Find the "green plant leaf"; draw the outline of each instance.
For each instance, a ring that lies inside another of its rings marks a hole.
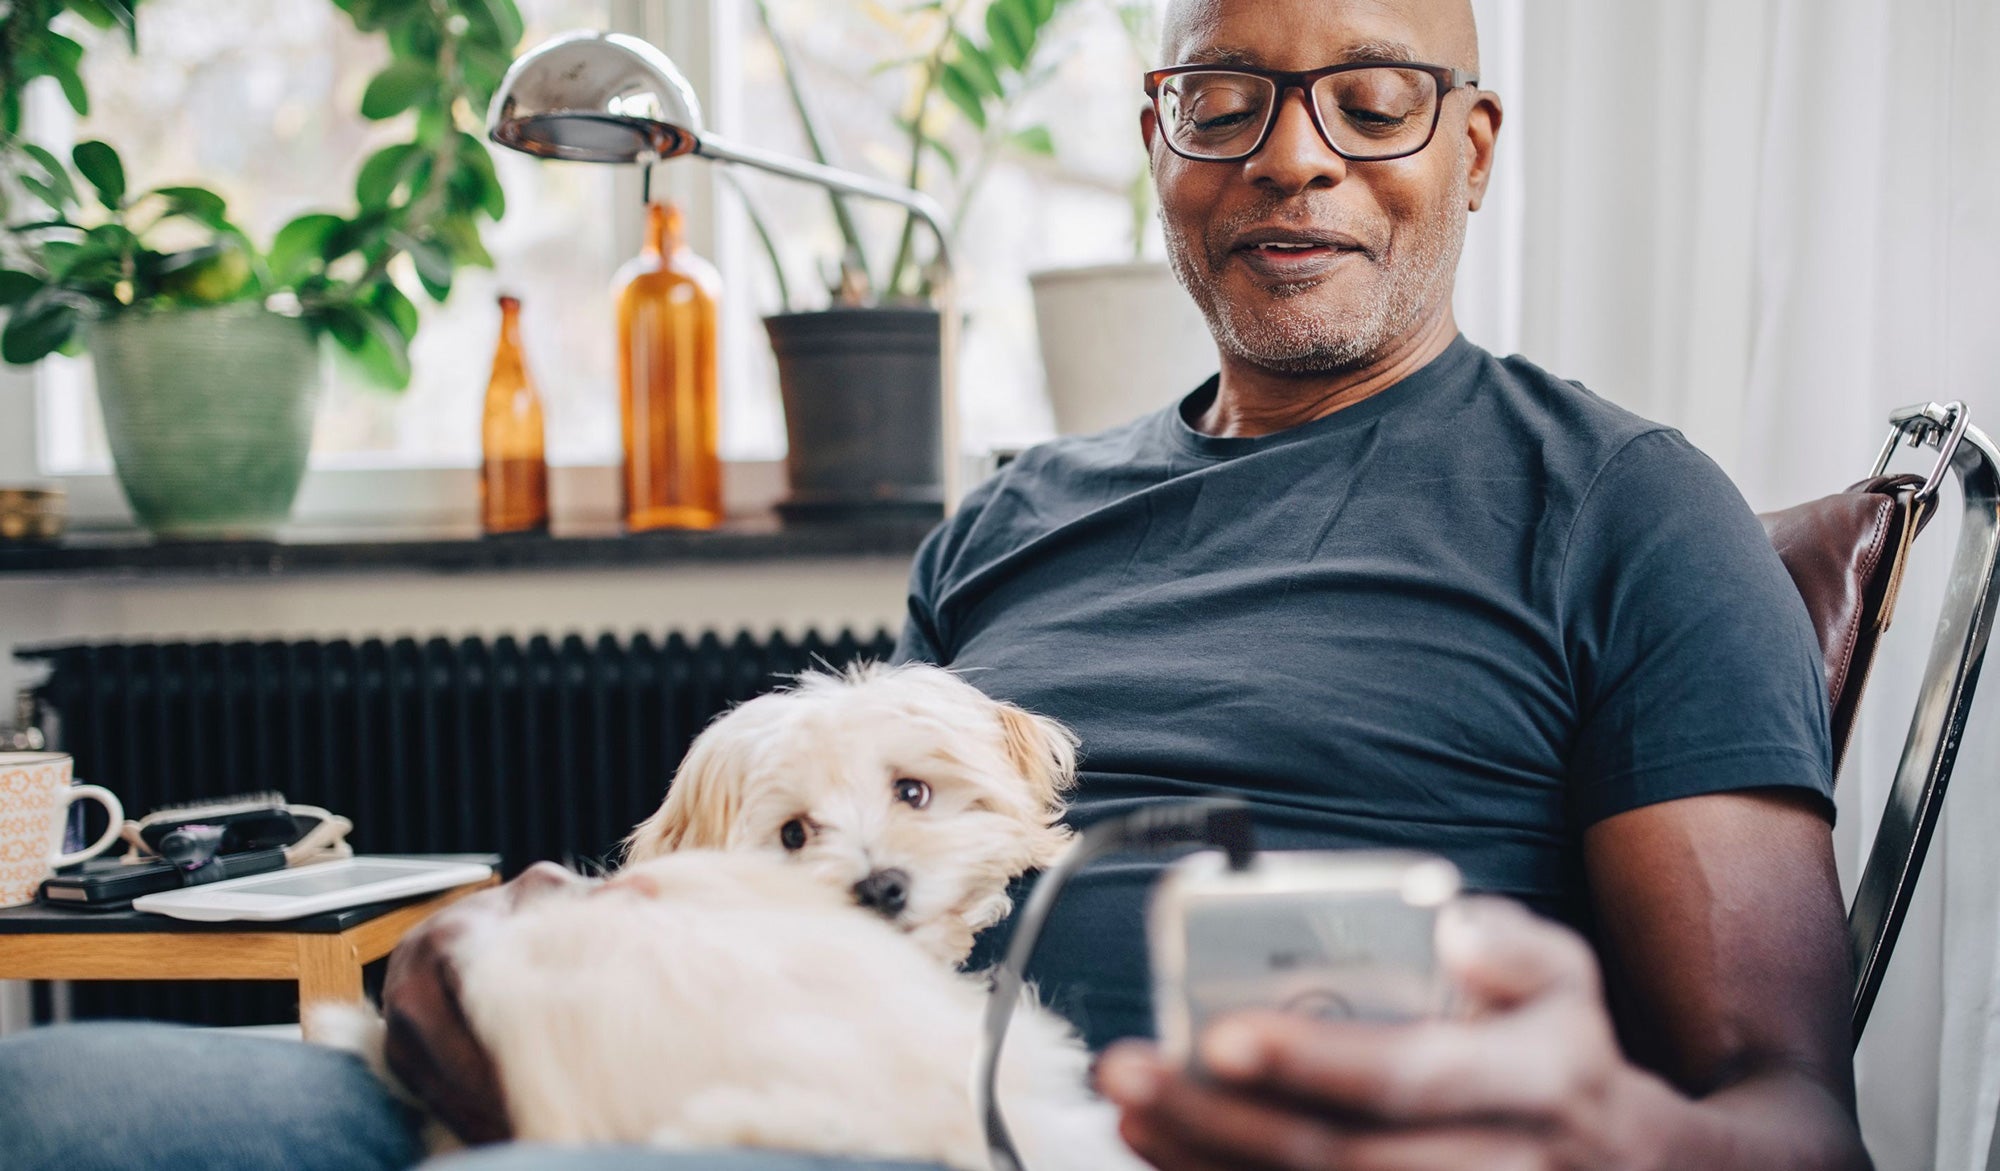
[[[387,207],[392,201],[396,190],[409,175],[410,170],[421,150],[413,143],[399,143],[380,149],[364,163],[357,176],[355,190],[357,200],[363,208]]]
[[[73,204],[61,194],[36,177],[22,174],[19,178],[20,184],[60,216]]]
[[[497,221],[504,216],[506,205],[504,188],[498,176],[491,154],[484,143],[474,135],[460,132],[458,160],[465,173],[475,177],[479,185],[478,197],[473,204],[484,210],[492,220]]]
[[[78,204],[80,200],[64,164],[53,154],[41,146],[24,142],[19,146],[37,165],[43,172],[41,179],[43,186],[63,200],[66,206]],[[59,212],[63,210],[62,206],[51,204]]]
[[[70,340],[80,324],[80,314],[73,304],[50,295],[46,289],[32,296],[10,314],[4,332],[0,334],[0,357],[15,365],[31,364],[57,350]]]
[[[95,189],[103,205],[109,210],[118,211],[126,191],[126,180],[122,164],[115,149],[101,141],[92,140],[80,143],[72,150],[72,158],[77,170]]]
[[[359,312],[364,328],[363,343],[351,352],[370,380],[388,389],[403,390],[409,385],[411,374],[408,342],[395,325],[380,313],[363,307]]]
[[[386,318],[407,341],[413,339],[419,327],[420,318],[418,309],[393,282],[385,279],[377,284],[369,299],[371,305]]]
[[[91,243],[108,250],[123,253],[133,253],[139,251],[142,247],[139,240],[129,229],[118,223],[104,223],[86,230],[86,239]]]
[[[47,74],[55,79],[72,109],[80,116],[88,116],[90,109],[89,98],[79,71],[79,65],[83,52],[81,45],[69,38],[53,32],[43,32],[46,39],[44,58]]]
[[[295,218],[280,229],[274,238],[267,259],[273,282],[280,287],[292,287],[324,259],[323,251],[327,242],[346,222],[339,216],[322,213],[312,213]]]
[[[170,186],[157,188],[150,194],[161,196],[168,204],[167,214],[188,219],[219,231],[233,233],[239,231],[227,220],[225,200],[219,195],[205,188],[190,186]]]
[[[482,106],[490,101],[493,91],[497,89],[512,62],[511,55],[487,46],[468,42],[460,46],[460,60],[463,76],[470,91],[479,101],[475,105]]]
[[[383,312],[363,303],[342,302],[326,305],[308,318],[309,322],[323,329],[347,353],[370,381],[386,388],[399,390],[407,387],[411,375],[407,341],[397,325]]]
[[[335,4],[348,13],[358,29],[365,32],[378,31],[393,23],[402,21],[414,11],[421,0],[334,0]]]
[[[130,5],[124,0],[68,0],[68,7],[94,26],[104,30],[119,29],[124,33],[130,51],[137,52],[136,25]]]
[[[494,47],[510,52],[518,45],[524,34],[524,25],[518,10],[512,0],[468,0],[463,5],[471,26],[469,30],[481,33]]]
[[[444,220],[439,226],[439,235],[455,264],[488,268],[494,268],[494,260],[481,241],[476,222],[469,217],[454,217]]]
[[[1053,158],[1056,154],[1056,147],[1051,134],[1046,126],[1036,125],[1019,130],[1008,136],[1008,140],[1015,148],[1032,155]]]
[[[1002,97],[1005,92],[996,70],[985,52],[963,34],[955,34],[957,55],[955,63],[961,68],[969,82],[985,96]]]
[[[946,97],[966,118],[983,131],[987,124],[987,117],[982,100],[973,82],[968,79],[964,70],[957,63],[943,65],[939,78],[940,90]]]
[[[437,87],[438,79],[435,71],[428,63],[406,60],[396,60],[372,79],[363,95],[360,111],[369,120],[383,120],[397,115],[427,99]]]
[[[79,242],[59,241],[45,241],[41,247],[43,265],[47,268],[52,278],[58,280],[66,273],[76,256],[83,251],[84,245]]]
[[[388,235],[388,244],[409,255],[422,285],[432,298],[441,303],[448,298],[454,268],[450,254],[438,241],[417,238],[404,232],[394,231]]]
[[[10,270],[0,270],[0,307],[11,308],[22,303],[44,286],[44,282],[33,274]]]
[[[322,328],[342,348],[352,352],[360,348],[365,338],[367,328],[358,309],[350,303],[338,302],[324,305],[314,313],[309,315],[309,322]]]
[[[1019,4],[1006,0],[994,0],[987,10],[985,20],[986,28],[994,56],[1017,72],[1025,67],[1034,38],[1034,30]]]

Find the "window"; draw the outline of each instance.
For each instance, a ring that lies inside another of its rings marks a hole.
[[[197,180],[225,194],[235,216],[261,243],[302,210],[351,208],[353,175],[372,149],[409,131],[403,123],[371,124],[357,113],[361,91],[388,56],[378,37],[360,34],[331,0],[151,0],[140,10],[141,54],[131,55],[121,38],[79,25],[93,112],[79,121],[60,100],[35,103],[36,136],[47,143],[102,137],[120,149],[135,187]],[[614,168],[546,164],[498,149],[493,153],[509,198],[508,215],[487,231],[497,270],[462,270],[449,303],[439,306],[409,285],[424,317],[413,351],[413,385],[399,395],[380,391],[331,355],[314,445],[314,468],[467,467],[479,462],[479,410],[496,335],[495,295],[503,288],[518,290],[524,301],[526,343],[547,405],[551,460],[566,464],[611,463],[619,447],[613,342],[606,305],[613,273],[630,249],[618,237],[614,188],[637,188]],[[40,378],[41,463],[51,473],[103,472],[110,468],[87,359],[54,358]],[[608,0],[520,0],[530,43],[567,28],[607,26]]]
[[[478,416],[497,326],[492,297],[505,286],[524,296],[529,361],[547,399],[552,463],[609,466],[620,458],[609,288],[617,266],[637,250],[640,207],[635,169],[541,162],[497,148],[492,152],[509,197],[507,219],[487,230],[498,271],[466,270],[444,307],[415,296],[424,313],[411,388],[398,397],[369,387],[332,359],[301,517],[351,520],[398,512],[432,519],[469,517],[471,481],[457,472],[424,483],[448,486],[418,509],[391,471],[472,467],[478,460]],[[331,0],[148,0],[141,13],[141,55],[81,25],[94,114],[79,122],[58,99],[34,103],[35,134],[48,143],[100,135],[120,147],[136,185],[199,178],[228,195],[237,216],[261,238],[305,208],[351,206],[352,176],[373,145],[399,132],[358,116],[359,95],[386,55],[376,39],[358,34]],[[1011,128],[1048,127],[1052,153],[1003,148],[990,154],[971,197],[931,157],[922,184],[957,214],[960,294],[967,325],[961,357],[962,434],[968,453],[1031,442],[1050,435],[1028,275],[1042,268],[1164,256],[1137,126],[1140,73],[1153,59],[1163,0],[1070,0],[1045,34],[1044,77],[1012,113]],[[575,27],[627,29],[666,47],[702,95],[710,125],[733,139],[798,157],[810,156],[753,0],[517,0],[528,23],[526,45]],[[905,71],[871,68],[920,53],[937,27],[912,0],[767,0],[841,166],[886,178],[906,171]],[[690,242],[719,266],[725,280],[723,452],[731,460],[775,460],[785,445],[774,367],[760,317],[781,308],[774,279],[738,196],[716,167],[689,160],[662,167],[662,179],[689,210]],[[1512,121],[1486,209],[1473,219],[1459,282],[1459,322],[1476,341],[1506,352],[1519,336],[1521,126]],[[838,232],[822,190],[737,167],[732,173],[778,238],[795,309],[826,304],[823,267],[838,256]],[[51,359],[38,375],[39,461],[44,472],[72,476],[109,470],[87,360]],[[1518,77],[1523,0],[1478,0],[1488,89]],[[903,222],[896,209],[854,201],[879,270]],[[114,496],[108,482],[80,493],[72,479],[72,503],[82,519]],[[962,168],[976,169],[974,138],[962,121],[951,131]],[[609,517],[615,490],[605,476],[598,511]]]

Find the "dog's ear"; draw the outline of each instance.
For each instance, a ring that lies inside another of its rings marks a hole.
[[[730,779],[741,774],[730,759],[724,738],[707,733],[697,738],[675,776],[661,807],[624,840],[624,860],[627,864],[644,861],[681,848],[723,848],[739,809],[740,787]]]
[[[1061,812],[1064,805],[1064,796],[1076,783],[1077,753],[1080,741],[1067,727],[1052,719],[1034,714],[1003,701],[997,705],[1005,746],[1009,759],[1029,782],[1036,801],[1053,815]]]

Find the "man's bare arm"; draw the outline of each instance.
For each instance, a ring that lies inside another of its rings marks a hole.
[[[1698,1101],[1661,1119],[1668,1147],[1686,1154],[1666,1165],[1694,1165],[1727,1166],[1755,1151],[1763,1167],[1868,1165],[1855,1122],[1849,1021],[1852,989],[1843,910],[1828,825],[1805,796],[1773,790],[1699,797],[1654,805],[1609,818],[1585,833],[1585,857],[1612,1006],[1631,1054]]]

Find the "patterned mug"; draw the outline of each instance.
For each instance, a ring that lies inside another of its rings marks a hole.
[[[122,805],[112,793],[96,785],[71,785],[72,760],[68,754],[40,752],[0,752],[0,908],[32,903],[41,884],[56,869],[100,855],[118,839],[124,816]],[[66,854],[60,852],[71,801],[86,797],[99,801],[109,813],[109,825],[99,839],[85,849]]]

